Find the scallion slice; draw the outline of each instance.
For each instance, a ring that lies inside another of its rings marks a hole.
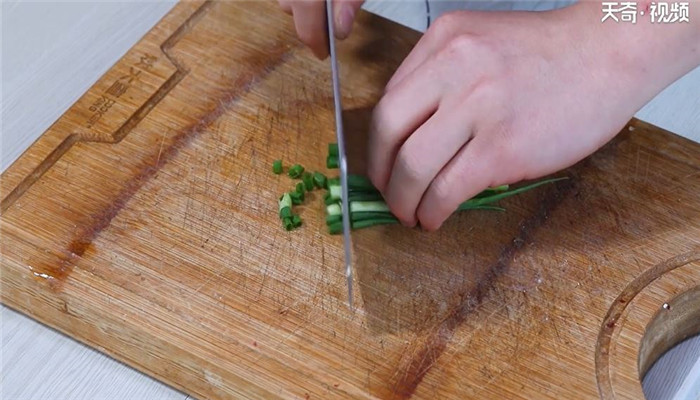
[[[283,170],[282,161],[283,160],[276,160],[273,162],[273,166],[272,169],[274,174],[281,174]]]
[[[329,155],[326,160],[326,167],[329,169],[336,169],[340,166],[339,165],[338,157],[333,156]]]
[[[314,184],[317,188],[327,188],[327,179],[325,175],[319,172],[314,172],[313,176],[313,180]]]
[[[295,178],[295,179],[300,177],[304,171],[304,167],[299,164],[295,164],[289,169],[288,174],[291,178]]]
[[[314,186],[314,182],[313,175],[309,172],[304,172],[302,176],[302,180],[304,184],[306,190],[309,191],[313,190]]]

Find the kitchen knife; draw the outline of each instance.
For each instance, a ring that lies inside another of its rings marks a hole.
[[[340,90],[338,66],[335,45],[333,9],[332,0],[326,0],[327,21],[331,63],[334,104],[335,111],[336,133],[338,146],[341,188],[341,198],[342,216],[345,262],[345,269],[348,291],[348,304],[351,310],[353,309],[353,285],[351,243],[350,240],[350,225],[347,180],[347,166],[344,135],[343,127],[341,97]]]

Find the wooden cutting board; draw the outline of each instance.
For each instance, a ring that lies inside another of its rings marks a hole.
[[[2,175],[2,302],[200,399],[228,398],[359,399],[642,398],[640,376],[665,349],[700,329],[700,145],[635,120],[609,145],[562,174],[572,178],[502,202],[507,213],[471,212],[454,217],[438,232],[427,234],[394,226],[358,231],[353,235],[357,311],[347,308],[340,236],[327,235],[318,193],[301,211],[306,224],[297,232],[284,232],[277,215],[276,196],[294,185],[288,177],[271,174],[271,162],[278,158],[324,171],[326,145],[335,139],[329,64],[316,60],[296,39],[291,21],[273,1],[180,3]],[[348,137],[361,138],[384,84],[418,38],[417,33],[363,12],[352,38],[339,47]],[[361,139],[351,155],[353,168],[362,169]]]

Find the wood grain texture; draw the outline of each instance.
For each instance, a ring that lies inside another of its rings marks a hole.
[[[332,102],[327,64],[313,60],[294,38],[291,23],[272,2],[181,3],[21,157],[2,177],[2,302],[200,398],[385,398],[642,397],[636,357],[644,332],[662,306],[699,285],[700,231],[700,146],[638,121],[602,150],[566,172],[571,180],[504,202],[506,214],[472,213],[453,218],[439,233],[423,234],[394,227],[360,231],[354,237],[358,311],[352,315],[346,307],[339,238],[326,235],[319,205],[304,207],[305,229],[291,234],[281,230],[274,208],[275,198],[292,183],[268,172],[272,160],[279,157],[321,169],[326,143],[333,140]],[[348,133],[359,140],[352,167],[362,169],[361,135],[384,83],[417,38],[416,33],[363,13],[354,37],[340,47]],[[101,119],[89,122],[102,95],[141,70]],[[260,30],[262,16],[275,22]]]

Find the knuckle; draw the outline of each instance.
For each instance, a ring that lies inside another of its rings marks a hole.
[[[431,196],[438,205],[444,205],[450,201],[455,187],[454,183],[441,174],[436,177],[433,181],[430,188],[432,192],[432,196]]]
[[[454,11],[443,14],[435,20],[429,29],[428,33],[437,39],[443,39],[449,36],[450,34],[455,28],[459,23],[457,17],[459,13],[458,11]]]
[[[388,132],[393,132],[398,125],[398,120],[391,117],[397,113],[391,113],[392,94],[390,91],[380,99],[373,112],[371,129],[374,134],[381,135],[380,138]]]
[[[477,40],[472,34],[460,34],[447,41],[443,48],[436,55],[437,59],[443,62],[456,62],[460,65],[467,65],[471,61],[479,57],[476,50],[478,49]]]
[[[407,183],[412,183],[420,181],[423,176],[421,164],[421,158],[411,149],[404,146],[399,151],[396,158],[395,167],[396,170]]]
[[[497,137],[493,142],[493,150],[490,158],[493,164],[504,165],[508,170],[515,171],[519,171],[524,167],[522,151],[519,151],[516,142],[516,137],[512,130],[508,128],[503,128],[499,133]]]
[[[402,126],[402,122],[398,113],[388,111],[392,108],[388,103],[384,103],[377,106],[373,115],[370,127],[370,135],[372,144],[377,147],[383,152],[389,152],[395,145],[397,135],[399,134]]]
[[[504,109],[508,103],[506,98],[504,98],[508,90],[502,83],[500,80],[487,77],[476,84],[473,90],[470,94],[470,98],[473,103],[487,105],[491,107],[498,107],[497,119],[500,119],[502,114],[504,114]]]
[[[507,129],[503,129],[498,131],[497,135],[490,141],[490,145],[484,151],[484,156],[481,162],[481,169],[487,171],[492,171],[488,184],[494,186],[505,184],[510,184],[519,181],[519,177],[525,173],[527,166],[525,162],[526,158],[521,149],[520,151],[511,130]]]

